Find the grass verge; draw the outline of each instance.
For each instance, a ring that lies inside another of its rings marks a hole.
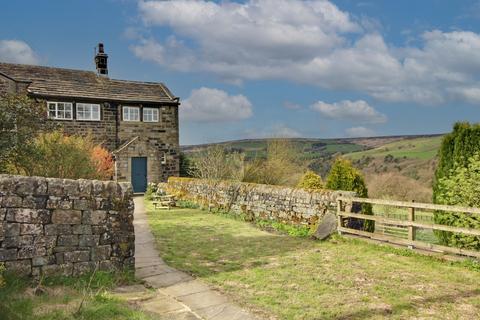
[[[5,283],[0,289],[0,319],[11,320],[61,320],[79,319],[84,320],[109,320],[113,319],[126,320],[143,320],[152,319],[145,314],[128,306],[122,301],[110,295],[110,290],[120,285],[130,284],[134,282],[133,273],[119,273],[97,272],[93,275],[86,275],[78,278],[66,277],[57,277],[47,278],[42,281],[41,294],[35,289],[35,285],[29,280],[20,278],[10,274],[5,274]],[[84,299],[83,306],[79,307]]]
[[[276,233],[267,232],[243,221],[228,218],[224,215],[211,214],[197,209],[182,209],[166,211],[154,211],[147,203],[149,221],[163,259],[172,266],[195,275],[231,296],[233,300],[269,319],[400,319],[412,318],[445,319],[474,319],[480,317],[480,297],[478,263],[474,262],[455,263],[442,261],[438,258],[420,255],[411,251],[372,244],[359,240],[334,237],[328,241],[320,242],[301,237],[292,237]]]

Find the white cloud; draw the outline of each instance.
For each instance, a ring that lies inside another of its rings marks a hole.
[[[359,126],[361,127],[354,127],[346,129],[346,134],[350,137],[368,137],[375,136],[375,132],[369,128],[363,127]]]
[[[23,41],[19,40],[0,40],[0,61],[5,62],[27,64],[38,64],[39,60],[36,54],[28,44]]]
[[[183,101],[180,110],[180,118],[187,121],[206,122],[217,122],[236,121],[246,119],[252,116],[253,112],[251,103],[244,95],[230,95],[226,92],[218,89],[209,88],[201,87],[203,88],[192,90],[190,97]]]
[[[303,134],[295,129],[292,128],[282,123],[278,123],[261,129],[250,129],[245,132],[246,138],[252,139],[259,138],[298,138],[303,136]]]
[[[320,100],[311,106],[312,109],[322,114],[331,119],[348,120],[366,123],[383,123],[387,121],[387,117],[373,108],[366,102],[362,100],[353,101],[347,100],[333,103],[327,103]]]
[[[418,47],[388,45],[373,25],[369,27],[327,0],[298,1],[294,0],[248,0],[244,3],[226,1],[217,3],[203,0],[149,1],[139,1],[140,15],[148,28],[169,27],[174,34],[163,42],[152,38],[141,38],[131,49],[139,57],[169,68],[185,72],[207,72],[233,83],[240,83],[245,80],[268,79],[279,79],[315,85],[323,88],[357,91],[383,101],[394,102],[413,102],[432,105],[453,101],[475,102],[477,94],[471,88],[480,87],[480,33],[461,31],[445,32],[434,30],[420,35]]]

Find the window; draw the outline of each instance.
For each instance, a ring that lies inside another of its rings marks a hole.
[[[144,108],[143,111],[143,121],[146,122],[158,122],[159,120],[158,116],[159,114],[159,110],[155,108]]]
[[[59,102],[49,102],[47,103],[48,107],[48,117],[52,119],[63,120],[72,120],[73,109],[72,104],[73,103]]]
[[[140,114],[139,107],[123,107],[123,120],[126,121],[140,121]]]
[[[77,103],[76,106],[76,116],[77,120],[85,120],[100,121],[100,106],[99,104],[95,104]]]

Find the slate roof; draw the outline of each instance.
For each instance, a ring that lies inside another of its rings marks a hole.
[[[143,82],[111,79],[107,77],[97,75],[97,72],[39,66],[4,63],[0,63],[0,73],[18,82],[30,82],[27,89],[29,93],[40,96],[46,97],[50,96],[55,97],[86,98],[106,100],[112,101],[158,103],[178,102],[178,98],[173,95],[163,83]]]

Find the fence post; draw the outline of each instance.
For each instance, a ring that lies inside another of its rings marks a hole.
[[[415,227],[413,226],[409,226],[408,229],[408,240],[413,241],[415,240]],[[414,207],[410,207],[409,209],[408,220],[410,222],[414,222],[415,220],[415,209]],[[409,245],[409,249],[413,249],[413,245]],[[414,200],[411,201],[414,202]]]
[[[337,226],[338,228],[343,227],[343,217],[341,216],[342,206],[342,200],[338,199],[337,200],[337,222],[338,220]],[[338,230],[338,234],[342,234],[340,230]]]

